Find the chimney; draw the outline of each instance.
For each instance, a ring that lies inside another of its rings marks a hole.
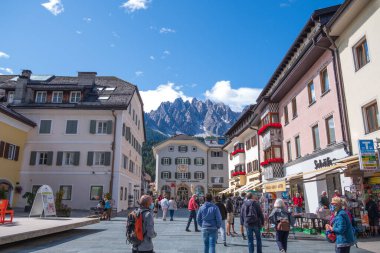
[[[98,72],[78,72],[78,85],[83,86],[91,86],[95,84],[95,80],[97,73]]]
[[[23,70],[21,74],[17,80],[15,91],[15,93],[13,103],[16,104],[24,103],[25,101],[26,95],[27,85],[30,80],[30,79],[32,72],[33,71],[27,70]]]

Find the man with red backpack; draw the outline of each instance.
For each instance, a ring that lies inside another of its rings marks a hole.
[[[156,237],[156,233],[154,229],[154,219],[151,211],[154,207],[153,201],[151,196],[147,195],[142,195],[139,202],[140,206],[139,208],[133,211],[128,215],[126,233],[128,242],[132,245],[132,253],[154,253],[153,248],[153,244],[152,239]]]
[[[241,212],[240,219],[241,225],[245,226],[247,233],[249,253],[254,253],[254,244],[253,233],[255,233],[257,246],[257,253],[262,253],[262,245],[260,229],[264,224],[264,217],[259,204],[253,199],[253,193],[248,193],[246,197],[247,199],[243,204],[241,208]]]

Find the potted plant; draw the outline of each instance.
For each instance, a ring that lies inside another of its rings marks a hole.
[[[24,208],[24,212],[30,212],[31,209],[34,201],[35,196],[36,195],[30,192],[27,192],[21,197],[27,200],[27,204]]]
[[[56,193],[55,199],[56,215],[59,217],[70,217],[71,213],[71,208],[66,205],[62,203],[64,192],[65,191],[61,190]]]
[[[22,190],[23,190],[20,184],[18,183],[20,182],[17,182],[15,187],[15,191],[17,194],[21,194]]]

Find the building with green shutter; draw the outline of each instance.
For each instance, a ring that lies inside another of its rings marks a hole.
[[[0,80],[0,90],[3,90],[0,100],[11,109],[35,122],[37,126],[29,132],[22,159],[20,175],[20,184],[24,191],[36,192],[40,185],[49,184],[55,192],[64,190],[63,202],[74,209],[88,209],[97,205],[98,201],[107,193],[111,193],[115,208],[119,211],[135,206],[140,195],[141,187],[142,154],[141,150],[145,137],[143,110],[143,103],[137,87],[116,77],[99,76],[94,72],[79,72],[77,76],[32,75],[31,71],[24,70],[20,76],[3,76]],[[19,199],[17,206],[25,206],[25,199]]]

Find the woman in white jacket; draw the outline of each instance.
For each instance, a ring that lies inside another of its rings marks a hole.
[[[175,200],[174,201],[174,197],[171,197],[170,201],[169,202],[169,206],[168,208],[170,216],[170,221],[173,221],[174,211],[177,210],[177,204]]]

